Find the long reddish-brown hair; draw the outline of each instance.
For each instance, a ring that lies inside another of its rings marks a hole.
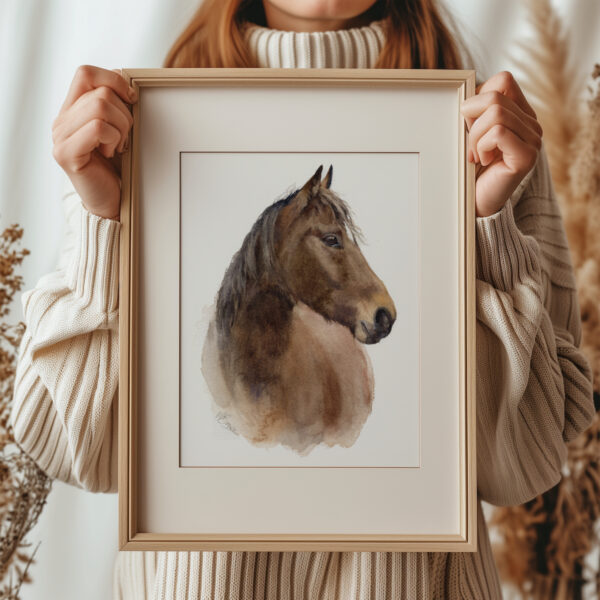
[[[460,50],[463,41],[455,39],[442,16],[436,0],[377,0],[364,14],[365,22],[382,19],[386,40],[374,68],[390,68],[459,69],[463,67]],[[244,40],[242,26],[244,22],[249,21],[263,26],[267,26],[262,0],[203,0],[201,5],[169,51],[163,63],[164,67],[257,67]]]

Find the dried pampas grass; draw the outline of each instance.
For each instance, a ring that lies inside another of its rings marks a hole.
[[[564,208],[570,216],[570,230],[569,243],[573,251],[583,326],[582,347],[591,363],[594,376],[594,390],[596,395],[600,397],[600,197],[600,65],[596,65],[593,75],[596,85],[596,93],[590,88],[592,99],[588,102],[589,114],[580,135],[570,171],[570,193]]]
[[[35,550],[31,552],[25,538],[37,521],[51,487],[51,480],[42,472],[31,458],[16,445],[9,421],[14,387],[18,350],[25,326],[22,322],[10,326],[6,321],[10,311],[9,307],[15,295],[22,287],[22,277],[16,273],[16,267],[20,265],[25,255],[30,254],[27,249],[17,250],[13,247],[22,239],[23,229],[13,224],[0,235],[0,316],[3,320],[0,324],[0,582],[0,600],[18,600],[22,584],[32,581],[28,569],[34,559]]]
[[[530,60],[517,62],[524,76],[523,87],[541,123],[555,190],[565,225],[576,277],[582,324],[582,347],[592,367],[596,400],[600,397],[600,237],[597,233],[600,229],[600,68],[597,64],[591,76],[597,89],[589,88],[592,98],[584,108],[578,105],[580,87],[568,61],[568,40],[560,21],[549,0],[528,0],[529,12],[536,35],[536,41],[519,45],[531,56]],[[600,566],[586,566],[586,558],[599,544],[597,524],[600,514],[600,418],[597,413],[590,427],[568,445],[568,455],[562,479],[553,489],[521,506],[494,508],[489,526],[503,541],[492,546],[502,580],[517,589],[523,599],[558,600],[582,598],[584,587],[589,584],[595,589],[595,597],[600,597]]]
[[[570,166],[572,162],[571,151],[581,125],[580,120],[579,94],[582,84],[576,71],[571,63],[569,53],[569,41],[560,18],[553,8],[550,0],[528,0],[527,4],[529,20],[534,32],[535,40],[517,41],[516,45],[522,52],[525,58],[515,59],[514,64],[523,73],[522,86],[536,113],[544,132],[543,136],[554,185],[558,196],[564,197],[568,192]]]

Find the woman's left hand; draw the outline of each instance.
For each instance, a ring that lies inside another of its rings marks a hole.
[[[532,108],[527,101],[521,89],[510,72],[504,70],[494,75],[476,88],[476,94],[461,103],[461,112],[466,120],[468,131],[468,160],[478,163],[476,179],[476,216],[488,216],[500,210],[524,177],[535,165],[542,142],[542,129]]]

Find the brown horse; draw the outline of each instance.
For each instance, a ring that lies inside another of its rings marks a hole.
[[[395,306],[385,286],[369,266],[357,243],[362,237],[351,217],[348,205],[331,190],[332,165],[321,182],[322,164],[301,188],[266,208],[256,221],[229,265],[218,293],[215,314],[210,323],[203,350],[202,370],[214,400],[212,408],[218,420],[233,431],[259,446],[282,444],[304,456],[320,443],[349,447],[354,443],[372,408],[374,384],[370,360],[362,344],[376,343],[389,334],[396,317]]]

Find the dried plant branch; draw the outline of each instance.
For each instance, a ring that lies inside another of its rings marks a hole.
[[[529,0],[529,9],[537,41],[520,44],[531,59],[519,63],[526,77],[524,87],[542,125],[554,185],[561,207],[575,271],[582,322],[582,348],[591,363],[596,398],[600,398],[600,238],[597,233],[600,229],[600,85],[593,91],[585,115],[577,105],[579,86],[568,64],[568,39],[549,0]],[[568,445],[568,456],[561,481],[546,493],[521,506],[495,508],[490,521],[490,528],[495,529],[502,541],[492,547],[502,579],[517,589],[523,599],[548,600],[573,600],[582,598],[585,584],[593,585],[600,593],[600,567],[586,567],[585,558],[600,545],[597,525],[600,518],[600,417],[597,413],[590,427]],[[600,66],[596,65],[592,78],[600,82]]]
[[[600,398],[600,237],[598,233],[600,226],[600,65],[596,65],[593,76],[597,89],[589,88],[592,98],[588,103],[589,117],[581,133],[570,172],[571,182],[568,210],[573,212],[571,219],[572,223],[569,244],[577,260],[575,265],[583,328],[582,347],[591,363],[594,376],[593,384],[596,395]]]
[[[30,250],[14,248],[22,239],[23,229],[14,223],[0,234],[0,316],[3,320],[0,324],[0,582],[0,600],[18,600],[22,584],[31,582],[29,567],[34,561],[35,550],[31,555],[27,549],[30,544],[24,540],[39,518],[51,487],[51,481],[37,465],[15,442],[9,419],[12,402],[18,352],[25,326],[22,322],[10,326],[6,321],[10,311],[10,305],[23,283],[22,277],[15,271]]]

